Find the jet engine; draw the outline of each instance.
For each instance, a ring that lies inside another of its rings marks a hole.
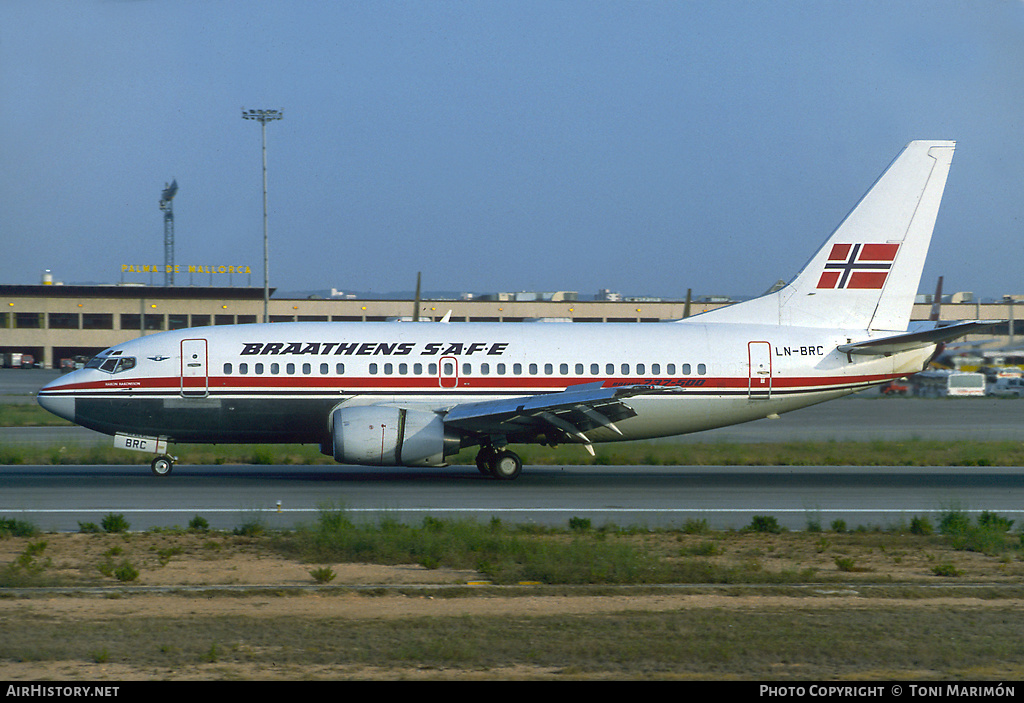
[[[429,411],[382,406],[358,406],[336,409],[331,415],[332,425],[333,457],[340,463],[385,466],[446,466],[445,456],[456,453],[460,447],[460,437],[445,434],[444,423],[440,416]]]

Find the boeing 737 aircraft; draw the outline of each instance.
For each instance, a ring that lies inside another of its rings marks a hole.
[[[835,398],[923,370],[941,343],[978,329],[982,322],[908,331],[911,312],[954,151],[954,141],[916,141],[909,144],[790,284],[761,297],[677,321],[657,323],[564,324],[409,322],[328,322],[259,324],[185,329],[151,335],[105,349],[85,367],[47,385],[37,396],[42,407],[77,424],[115,436],[115,446],[153,452],[153,473],[169,474],[176,459],[166,454],[168,443],[316,443],[339,463],[383,466],[441,466],[462,447],[479,446],[476,462],[481,472],[502,480],[516,479],[523,465],[509,445],[577,443],[592,453],[594,443],[679,435],[768,417]]]

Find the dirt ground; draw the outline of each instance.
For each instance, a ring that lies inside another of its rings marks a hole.
[[[4,622],[41,615],[74,621],[103,621],[141,616],[223,616],[369,619],[513,614],[517,617],[630,611],[658,612],[700,608],[758,609],[796,604],[804,608],[848,608],[864,601],[854,586],[815,586],[815,596],[698,592],[685,590],[615,595],[545,595],[543,590],[504,596],[492,589],[479,596],[437,597],[433,592],[393,588],[397,586],[487,585],[476,572],[426,568],[417,565],[307,564],[285,558],[260,547],[258,542],[229,535],[161,535],[55,534],[0,540],[0,570],[20,559],[70,583],[129,590],[131,594],[112,599],[107,592],[10,592],[0,599],[0,632]],[[838,572],[837,553],[852,559],[857,569],[847,574],[850,582],[938,584],[945,580],[934,574],[934,564],[951,562],[960,575],[944,581],[1018,585],[1023,580],[1024,566],[1020,561],[994,558],[971,552],[940,553],[934,549],[842,545],[836,536],[797,540],[783,536],[754,535],[726,540],[718,559],[759,559],[766,569],[816,569],[819,573]],[[124,681],[161,678],[165,675],[119,663],[0,661],[0,679]],[[303,678],[400,679],[447,678],[446,672],[308,667],[298,670],[232,663],[230,678],[242,680]],[[917,599],[873,598],[871,603],[915,607],[955,604],[960,607],[1007,606],[1008,600],[967,597]],[[548,679],[552,672],[513,666],[506,671],[489,670],[481,679]],[[125,584],[101,573],[100,564],[114,566],[128,560],[139,570],[138,579]],[[354,588],[328,594],[318,591],[310,570],[327,565],[337,574],[329,585]],[[215,662],[176,672],[172,678],[206,680],[224,677]],[[253,587],[242,597],[211,597],[202,587]],[[368,594],[355,587],[388,586],[394,592]],[[1024,601],[1011,601],[1011,607],[1024,608]],[[473,673],[460,672],[460,678],[474,678]],[[260,592],[265,587],[281,587],[273,592]]]

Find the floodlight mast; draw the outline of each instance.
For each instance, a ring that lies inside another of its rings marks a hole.
[[[171,184],[165,184],[165,188],[161,193],[160,208],[164,213],[164,237],[165,263],[164,286],[174,286],[174,219],[172,201],[179,187],[174,179]]]
[[[271,110],[253,109],[247,110],[242,107],[242,119],[259,121],[261,125],[262,149],[263,201],[263,228],[264,250],[264,301],[263,322],[269,322],[269,255],[268,232],[267,177],[266,142],[266,124],[270,121],[283,119],[283,110]]]

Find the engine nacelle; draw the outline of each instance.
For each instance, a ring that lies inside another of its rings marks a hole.
[[[446,464],[444,456],[458,452],[460,443],[457,437],[446,437],[443,420],[434,412],[382,406],[358,406],[338,409],[332,413],[333,456],[337,462],[344,463],[383,466],[442,466]]]

